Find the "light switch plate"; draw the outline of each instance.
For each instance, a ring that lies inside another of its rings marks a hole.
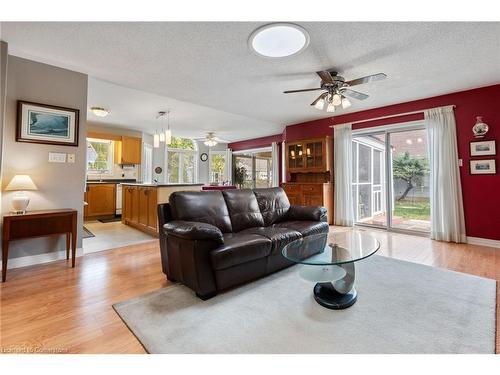
[[[65,153],[61,153],[49,152],[49,162],[56,163],[65,163],[66,161],[66,155]]]
[[[75,163],[75,154],[67,154],[67,162],[70,163]]]

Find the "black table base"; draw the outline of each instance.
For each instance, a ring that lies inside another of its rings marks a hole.
[[[353,305],[356,301],[357,297],[357,293],[354,287],[351,291],[346,294],[342,294],[335,290],[332,283],[328,282],[326,283],[317,283],[314,288],[314,297],[318,304],[324,307],[331,309],[344,309],[349,307]]]
[[[322,306],[331,309],[344,309],[353,305],[357,299],[357,293],[354,287],[355,271],[354,262],[338,265],[345,271],[345,275],[340,279],[330,282],[321,282],[316,284],[314,288],[314,299]]]

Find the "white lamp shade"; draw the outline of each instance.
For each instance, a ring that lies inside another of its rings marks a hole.
[[[161,132],[159,134],[159,141],[161,142],[165,142],[165,133]]]
[[[7,186],[5,190],[12,191],[38,190],[36,186],[32,180],[29,175],[15,175]]]
[[[153,139],[153,147],[155,148],[159,148],[160,144],[160,139],[159,134],[154,134]]]
[[[172,133],[170,129],[167,129],[165,132],[165,143],[168,145],[170,145],[172,141]]]
[[[346,98],[343,98],[342,101],[342,108],[345,109],[350,107],[351,106],[351,102]]]
[[[341,96],[338,94],[334,94],[332,97],[332,98],[331,102],[336,106],[341,104]]]
[[[335,105],[331,102],[330,102],[327,107],[327,112],[335,112]]]

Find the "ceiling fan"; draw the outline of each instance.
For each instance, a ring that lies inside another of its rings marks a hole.
[[[205,137],[201,138],[194,138],[194,139],[199,141],[203,141],[206,146],[211,147],[212,147],[218,144],[219,143],[230,143],[229,141],[221,139],[215,136],[215,132],[207,132],[207,134]]]
[[[350,107],[351,103],[348,98],[363,100],[367,99],[369,95],[349,89],[350,87],[375,81],[379,81],[384,79],[388,76],[383,73],[379,73],[363,77],[349,81],[345,81],[344,77],[340,76],[335,70],[329,70],[327,71],[319,71],[315,73],[321,78],[320,87],[318,88],[292,90],[284,91],[284,94],[322,90],[325,91],[320,94],[318,98],[311,103],[311,105],[318,109],[322,110],[326,109],[327,112],[335,112],[335,107],[341,105],[343,109]]]

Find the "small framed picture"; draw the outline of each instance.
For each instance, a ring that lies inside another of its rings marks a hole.
[[[483,156],[496,155],[496,142],[495,140],[491,140],[489,141],[476,141],[470,142],[470,155],[473,156]]]
[[[490,159],[486,160],[470,160],[470,174],[496,174],[496,160],[494,159]]]
[[[16,141],[23,142],[57,145],[78,146],[79,110],[24,101],[18,101]]]

